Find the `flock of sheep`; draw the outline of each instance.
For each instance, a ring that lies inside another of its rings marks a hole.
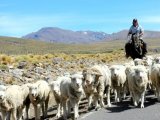
[[[67,74],[63,76],[60,76],[55,80],[49,83],[44,80],[40,80],[34,83],[29,83],[22,85],[9,85],[11,86],[0,85],[0,108],[2,120],[5,120],[9,118],[15,120],[24,118],[24,112],[26,115],[26,119],[28,119],[28,112],[31,102],[33,106],[35,114],[35,120],[40,120],[40,110],[42,109],[44,119],[47,115],[48,105],[50,94],[53,94],[57,103],[57,112],[56,117],[60,118],[62,115],[65,120],[69,116],[71,112],[71,108],[73,108],[74,115],[74,119],[77,119],[79,116],[79,104],[82,98],[88,98],[88,111],[95,105],[95,110],[105,107],[104,100],[104,96],[107,100],[107,107],[111,107],[110,96],[112,91],[115,97],[115,102],[119,102],[122,101],[122,98],[125,99],[126,94],[129,93],[133,101],[134,106],[138,106],[139,102],[141,108],[144,108],[145,94],[147,89],[153,90],[159,102],[160,100],[160,57],[147,56],[143,59],[136,59],[128,63],[121,65],[105,65],[103,64],[95,65],[89,68],[85,69],[81,72],[77,72],[73,74]]]

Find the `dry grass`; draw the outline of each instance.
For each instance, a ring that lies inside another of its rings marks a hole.
[[[52,54],[36,55],[32,54],[24,55],[9,55],[1,54],[0,57],[0,64],[3,65],[9,65],[18,63],[22,61],[26,61],[30,63],[40,63],[44,62],[51,63],[53,58],[58,58],[56,57],[63,59],[65,61],[73,61],[83,59],[91,59],[100,61],[105,62],[112,62],[114,60],[123,59],[124,57],[124,52],[122,51],[114,51],[111,53],[103,53],[99,54],[101,53],[93,54],[68,54],[62,53]],[[81,67],[83,67],[82,65]]]
[[[26,61],[30,63],[47,62],[49,63],[52,62],[52,58],[58,57],[64,59],[62,60],[68,61],[84,59],[93,59],[104,62],[105,63],[113,62],[115,60],[121,60],[125,59],[124,54],[124,45],[126,41],[122,40],[115,40],[106,42],[102,42],[89,44],[68,44],[50,43],[39,41],[31,40],[27,40],[18,38],[4,37],[0,37],[0,65],[4,65],[15,64],[21,61]],[[148,46],[150,52],[159,52],[160,50],[160,39],[155,39],[149,40],[144,40],[147,42]],[[82,68],[85,66],[81,65],[80,67]]]

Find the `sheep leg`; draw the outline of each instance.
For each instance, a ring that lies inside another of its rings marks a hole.
[[[92,106],[91,107],[92,99],[92,95],[89,95],[88,98],[88,111],[91,110]]]
[[[158,102],[160,102],[160,88],[158,86],[157,88],[157,94]]]
[[[35,118],[35,120],[38,120],[37,111],[37,105],[34,105]]]
[[[44,107],[44,102],[42,102],[41,105],[42,112],[43,116],[44,119],[45,115],[44,117],[45,114]]]
[[[47,117],[48,103],[49,101],[49,96],[48,96],[45,102],[45,112],[44,117]]]
[[[77,119],[79,117],[78,108],[78,102],[76,100],[72,99],[70,99],[70,101],[73,107],[74,113],[74,119]]]
[[[40,106],[38,105],[34,105],[35,116],[35,120],[40,120],[40,109],[39,111]]]
[[[70,117],[71,113],[71,104],[70,99],[68,102],[67,100],[68,108],[68,117]]]
[[[17,114],[16,115],[17,112],[16,111],[18,110],[14,109],[11,111],[11,120],[17,120],[16,116]]]
[[[132,93],[133,102],[134,106],[135,106],[139,105],[137,103],[137,98],[135,94],[136,93]]]
[[[144,100],[145,92],[143,92],[141,96],[141,108],[144,108]]]
[[[2,114],[2,120],[6,120],[7,114],[7,112],[2,110],[1,112]]]
[[[57,112],[56,117],[57,119],[60,118],[61,112],[61,107],[60,103],[58,103],[57,108]]]
[[[126,97],[127,91],[126,82],[125,85],[123,87],[123,99],[127,98]]]
[[[79,117],[78,108],[79,106],[77,102],[74,107],[74,119],[77,119]]]
[[[5,112],[7,113],[6,118],[6,120],[10,120],[11,114],[11,112]]]
[[[107,88],[107,94],[106,92],[107,96],[107,106],[110,107],[111,107],[110,96],[110,87]]]
[[[30,119],[29,118],[29,114],[28,113],[30,105],[31,104],[26,104],[25,113],[26,111],[26,120]]]
[[[61,102],[60,104],[60,113],[62,116],[63,112],[63,107]]]
[[[21,120],[22,120],[23,110],[23,108],[18,108],[18,118],[16,119]]]
[[[114,99],[115,97],[115,102],[117,102],[117,90],[115,88],[114,92],[115,96]]]
[[[67,118],[67,114],[66,105],[66,100],[64,100],[63,102],[62,100],[63,112],[63,116],[64,120],[68,119]]]
[[[100,103],[101,108],[105,107],[104,106],[103,97],[103,93],[102,91],[99,95]]]
[[[121,102],[122,101],[121,97],[121,93],[122,89],[120,88],[117,89],[118,93],[117,98],[117,102]]]
[[[152,85],[152,89],[154,93],[155,97],[157,97],[157,87],[155,83],[153,81]]]
[[[94,95],[94,98],[95,108],[96,112],[99,108],[98,99],[99,98],[98,95]]]
[[[39,103],[37,106],[37,116],[38,120],[42,119],[41,118],[41,117],[40,114],[41,116],[40,108],[41,108]]]
[[[155,95],[158,99],[159,96],[158,87],[156,87],[155,94]]]

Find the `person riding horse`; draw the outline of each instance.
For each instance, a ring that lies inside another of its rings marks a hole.
[[[138,20],[137,19],[133,19],[132,25],[133,24],[130,28],[128,34],[128,38],[131,34],[131,38],[130,36],[131,39],[127,42],[125,46],[126,57],[127,59],[130,55],[132,58],[132,59],[139,58],[143,58],[147,52],[147,46],[145,42],[144,42],[142,38],[143,38],[144,31],[143,31],[142,27],[138,24]]]

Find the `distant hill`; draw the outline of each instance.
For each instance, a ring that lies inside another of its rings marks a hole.
[[[123,40],[127,39],[127,36],[128,30],[121,30],[123,31],[118,31],[120,32],[110,34],[110,36],[109,40]],[[152,31],[146,30],[145,32],[144,30],[144,34],[143,38],[146,39],[155,39],[160,38],[160,31]]]
[[[88,43],[104,41],[115,40],[123,40],[127,39],[127,34],[128,30],[123,30],[115,33],[109,34],[108,34],[104,32],[86,31],[75,31],[67,30],[59,28],[53,27],[46,27],[41,29],[36,32],[31,33],[22,37],[23,38],[28,39],[32,39],[46,41],[50,42],[67,43]],[[144,39],[149,39],[160,38],[160,32],[158,31],[145,31]]]
[[[47,41],[52,42],[69,43],[83,43],[96,42],[100,40],[106,39],[107,38],[109,34],[107,34],[103,32],[84,31],[76,31],[66,30],[58,28],[52,27],[46,27],[48,28],[43,28],[36,32],[31,33],[22,37],[22,38],[29,39],[33,39]]]

